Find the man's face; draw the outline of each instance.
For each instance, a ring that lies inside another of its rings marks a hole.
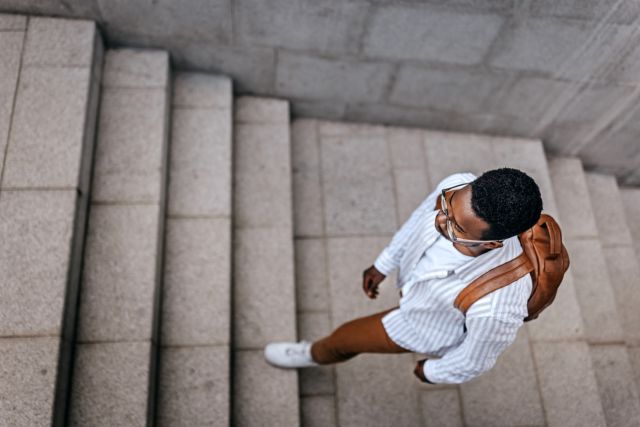
[[[489,228],[489,224],[477,216],[473,210],[471,203],[472,189],[470,185],[458,189],[454,189],[445,194],[449,216],[455,237],[462,239],[473,240],[483,240],[483,233]],[[446,217],[441,210],[436,217],[435,222],[435,226],[439,233],[449,240],[446,223]],[[491,242],[476,244],[460,243],[456,242],[455,245],[470,246],[478,246],[490,249],[501,246],[499,242]]]

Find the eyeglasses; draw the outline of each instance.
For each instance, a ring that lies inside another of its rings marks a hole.
[[[497,242],[501,240],[474,240],[458,238],[454,232],[453,222],[449,216],[449,210],[446,199],[446,193],[452,190],[458,190],[470,184],[468,183],[464,183],[451,187],[443,189],[441,195],[441,210],[444,214],[446,219],[446,227],[448,236],[451,241],[457,243],[479,244],[493,242]]]

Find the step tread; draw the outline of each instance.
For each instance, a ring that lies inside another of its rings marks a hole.
[[[6,145],[8,141],[9,132],[14,105],[14,100],[17,89],[18,77],[20,69],[20,63],[23,49],[25,28],[9,31],[4,31],[0,32],[0,61],[0,90],[4,95],[0,101],[0,175],[4,167],[4,161]],[[10,26],[8,22],[5,26]],[[0,26],[2,22],[0,19]]]
[[[15,31],[25,30],[27,25],[27,16],[22,15],[12,14],[0,13],[0,30],[7,31]]]
[[[86,195],[94,143],[93,134],[96,117],[98,67],[102,62],[102,43],[94,22],[0,15],[0,91],[3,95],[0,105],[0,165],[0,220],[5,251],[0,252],[4,290],[0,304],[3,320],[0,329],[0,363],[12,372],[0,386],[0,394],[6,398],[0,412],[0,419],[11,425],[62,423],[66,410],[66,391],[69,382],[70,342],[74,334],[75,310],[80,271],[80,257],[83,250],[88,199]]]
[[[102,87],[125,88],[159,88],[163,89],[167,87],[169,75],[167,69],[169,65],[168,60],[168,52],[162,50],[136,49],[126,49],[110,50],[105,58],[104,71],[102,82]]]
[[[141,425],[151,421],[154,412],[157,330],[163,249],[164,220],[169,98],[168,87],[144,87],[156,78],[151,74],[143,81],[137,73],[131,73],[132,85],[127,84],[127,73],[123,73],[118,85],[103,86],[92,189],[92,203],[89,221],[82,286],[80,295],[76,359],[71,398],[71,425],[105,425],[116,420]],[[168,54],[155,51],[145,52],[129,55],[120,50],[106,51],[104,78],[109,80],[110,69],[140,70],[152,59],[162,56],[164,60],[157,70],[169,74]]]
[[[296,341],[295,301],[290,140],[288,103],[279,100],[251,97],[241,97],[236,100],[234,119],[234,303],[233,311],[234,333],[234,421],[240,425],[298,425],[300,419],[298,405],[298,379],[295,371],[282,370],[269,366],[264,359],[263,348],[270,341]]]
[[[179,73],[175,75],[171,115],[172,126],[165,257],[160,349],[159,397],[157,420],[160,425],[182,424],[187,425],[214,423],[225,425],[229,423],[230,397],[231,254],[232,104],[231,81],[227,78],[196,73]]]
[[[96,35],[96,25],[93,21],[38,17],[29,17],[29,29],[26,40],[26,48],[23,63],[25,67],[34,66],[92,67],[93,59],[94,38]]]
[[[634,251],[632,234],[627,224],[627,217],[621,193],[614,176],[591,173],[586,173],[586,180],[589,190],[592,205],[610,279],[616,298],[617,307],[627,344],[632,345],[640,345],[640,331],[637,326],[640,322],[640,313],[637,309],[640,304],[640,295],[635,286],[640,275],[640,267]]]
[[[158,80],[167,81],[167,77],[160,79],[152,73],[143,81],[138,74],[124,73],[132,76],[132,84],[126,84],[120,79],[120,85],[103,86],[99,127],[99,135],[96,154],[92,202],[159,203],[164,191],[163,169],[159,167],[165,163],[167,146],[163,142],[167,138],[168,96],[168,84],[163,87],[146,86]],[[111,64],[109,69],[136,69],[143,68],[147,61],[145,55],[138,52],[134,55],[123,54],[122,50],[109,50],[105,56],[105,69],[104,78],[109,79],[110,72],[106,65]],[[169,60],[166,52],[148,51],[148,57],[155,61],[160,57],[164,59],[162,65],[155,70],[169,74]],[[120,60],[123,66],[112,65]],[[133,64],[140,61],[140,66]]]
[[[166,347],[161,350],[158,406],[156,421],[157,425],[229,425],[230,387],[230,350],[228,346],[203,346],[199,347]]]
[[[640,422],[640,399],[626,345],[607,345],[605,346],[592,346],[590,350],[607,424],[611,426],[620,425],[632,425]]]
[[[587,342],[564,342],[560,343],[546,342],[537,342],[532,344],[538,368],[545,367],[538,370],[538,379],[541,389],[547,422],[549,426],[564,426],[607,425],[599,394],[590,352]]]
[[[572,272],[585,326],[585,331],[590,342],[604,342],[619,341],[623,339],[621,324],[617,310],[613,288],[610,281],[591,203],[586,178],[580,160],[572,158],[552,158],[549,162],[551,175],[558,198],[558,202],[563,228],[563,239],[570,255]]]
[[[589,192],[590,200],[600,241],[603,247],[618,245],[632,245],[631,233],[628,227],[624,206],[616,180],[614,176],[594,173],[585,173],[586,182]]]
[[[621,195],[627,220],[627,225],[631,234],[636,250],[637,255],[640,263],[640,188],[635,188],[625,187],[621,189]]]
[[[91,135],[92,112],[90,88],[94,78],[93,61],[96,57],[101,61],[101,43],[94,23],[89,21],[76,21],[45,18],[33,18],[29,22],[22,66],[18,85],[11,133],[6,156],[2,187],[7,188],[78,188],[84,192],[86,185],[82,167],[90,158],[92,142],[84,136]],[[40,54],[40,46],[46,44],[51,40],[57,40],[59,45],[50,49],[54,55]],[[66,42],[69,36],[78,33],[79,46]]]
[[[637,313],[625,313],[628,306],[624,299],[629,290],[622,275],[629,272],[629,266],[622,266],[611,256],[621,256],[621,246],[611,246],[615,241],[623,245],[626,240],[628,251],[630,240],[625,236],[625,219],[615,180],[608,176],[585,173],[579,159],[557,158],[550,161],[553,177],[560,176],[557,186],[566,198],[560,201],[560,209],[566,219],[576,217],[576,222],[586,218],[590,224],[595,226],[596,235],[584,235],[568,236],[567,247],[571,257],[573,276],[580,285],[577,291],[590,344],[589,348],[604,414],[609,425],[617,425],[623,415],[633,414],[632,418],[640,417],[638,396],[630,362],[626,345],[594,345],[600,342],[622,342],[626,339],[633,341],[637,333],[629,321],[638,321]],[[612,391],[616,385],[635,391],[635,395]],[[574,214],[578,207],[587,211],[582,217]],[[583,200],[576,200],[576,194],[585,195]],[[628,296],[636,300],[633,293]],[[578,227],[585,224],[573,223]],[[625,380],[618,384],[619,379]]]

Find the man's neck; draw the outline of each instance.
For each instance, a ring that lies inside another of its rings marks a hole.
[[[453,243],[454,248],[463,254],[468,256],[475,257],[479,256],[493,249],[491,248],[487,248],[482,245],[474,246],[465,246],[458,243]]]

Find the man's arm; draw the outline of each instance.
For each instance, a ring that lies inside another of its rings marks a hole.
[[[457,348],[440,359],[433,359],[422,361],[423,376],[431,383],[440,383],[459,384],[470,380],[491,369],[495,364],[498,357],[516,338],[519,327],[523,324],[522,320],[509,320],[490,317],[467,318],[467,335],[463,343]]]

